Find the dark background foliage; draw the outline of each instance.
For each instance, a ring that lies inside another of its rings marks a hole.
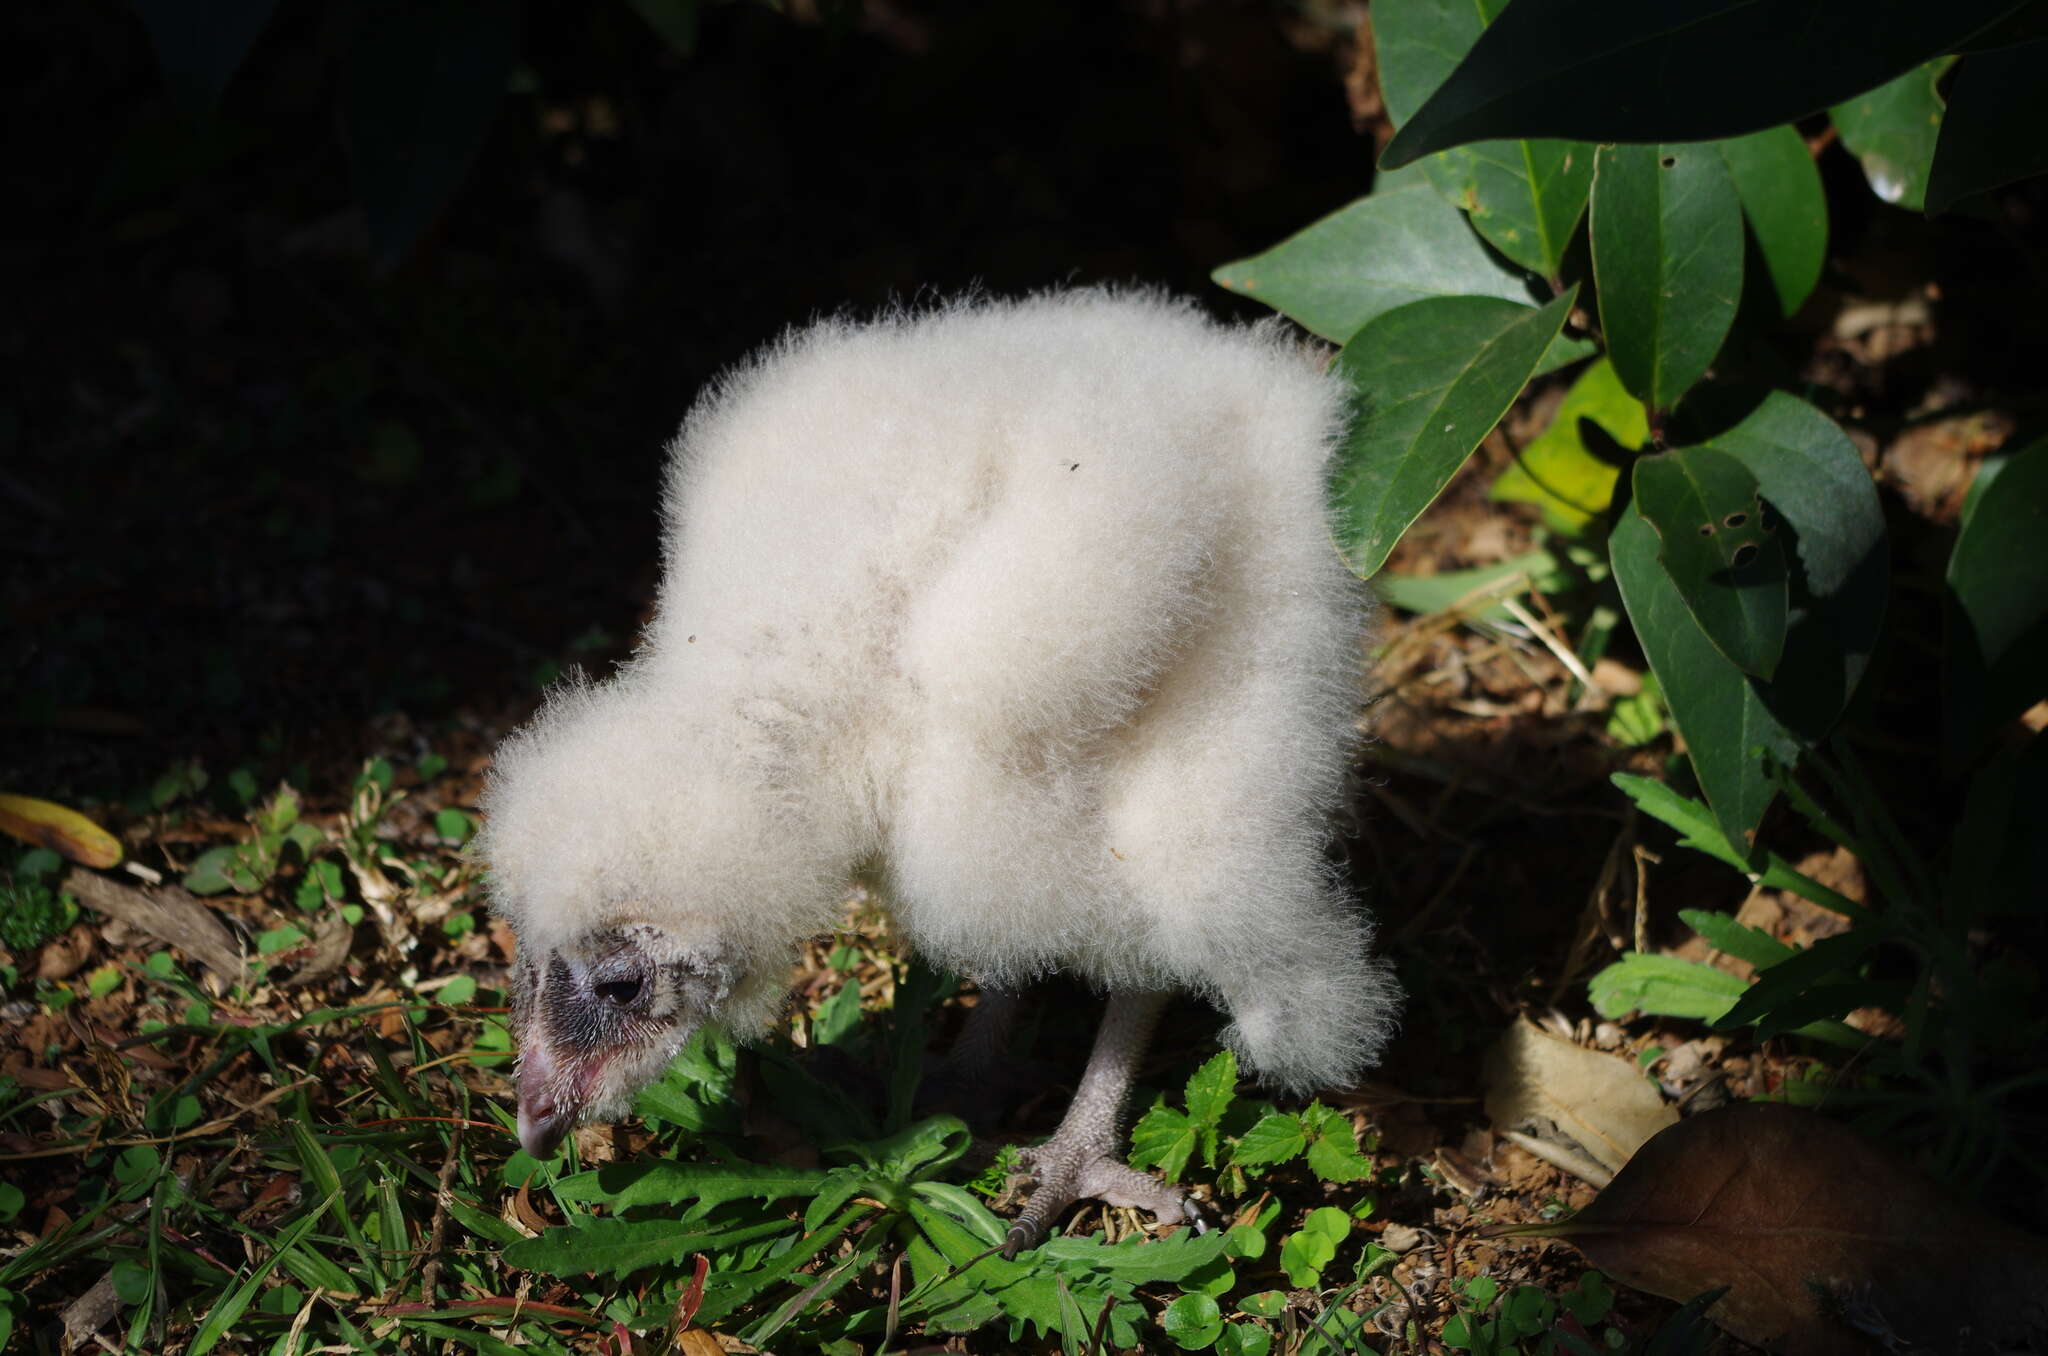
[[[168,90],[143,22],[121,3],[6,6],[7,215],[0,350],[13,381],[0,424],[0,535],[7,623],[0,678],[10,728],[0,781],[105,794],[183,754],[292,754],[322,725],[395,707],[429,718],[465,701],[525,695],[563,653],[601,662],[624,652],[655,578],[654,490],[660,449],[702,381],[790,323],[847,305],[857,310],[980,286],[1006,292],[1071,282],[1142,281],[1205,294],[1217,309],[1254,311],[1206,284],[1208,270],[1349,199],[1368,178],[1372,141],[1354,131],[1326,40],[1270,5],[1029,3],[778,12],[751,3],[705,5],[694,55],[679,56],[626,3],[528,7],[514,78],[473,167],[395,270],[372,266],[341,103],[355,6],[279,6],[212,111]]]

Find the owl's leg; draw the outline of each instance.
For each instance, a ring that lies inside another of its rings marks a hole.
[[[1037,1244],[1055,1219],[1075,1202],[1087,1198],[1151,1211],[1163,1225],[1199,1219],[1194,1203],[1180,1190],[1125,1164],[1120,1151],[1125,1144],[1122,1123],[1130,1083],[1167,999],[1167,994],[1119,992],[1111,997],[1086,1070],[1060,1126],[1049,1140],[1020,1154],[1020,1165],[1034,1184],[1004,1243],[1005,1257]]]

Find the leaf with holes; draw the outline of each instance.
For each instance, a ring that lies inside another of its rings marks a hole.
[[[1639,459],[1633,473],[1635,507],[1660,535],[1659,560],[1696,621],[1721,653],[1745,672],[1767,679],[1773,675],[1784,645],[1787,617],[1786,571],[1776,512],[1761,499],[1755,478],[1741,462],[1710,447],[1688,448]]]
[[[1609,355],[1624,386],[1653,410],[1668,410],[1710,366],[1732,323],[1741,291],[1743,250],[1740,202],[1725,162],[1714,145],[1604,145],[1598,152],[1592,197],[1590,234],[1601,321]]]
[[[1695,773],[1723,837],[1746,857],[1754,852],[1753,833],[1775,793],[1772,765],[1789,766],[1797,758],[1799,743],[1771,712],[1744,674],[1717,649],[1694,619],[1678,589],[1657,559],[1658,535],[1633,504],[1620,517],[1609,539],[1609,560],[1633,626],[1688,749]]]
[[[1585,207],[1593,173],[1593,147],[1586,143],[1545,139],[1487,141],[1442,152],[1424,161],[1430,181],[1450,202],[1467,212],[1475,229],[1514,263],[1546,277],[1555,277]],[[1373,32],[1384,94],[1392,120],[1402,124],[1446,78],[1506,2],[1500,0],[1380,0],[1373,10]]]
[[[2013,0],[1805,0],[1796,4],[1758,3],[1754,0],[1691,0],[1683,4],[1645,4],[1640,0],[1515,0],[1490,24],[1450,76],[1403,125],[1381,157],[1382,168],[1393,169],[1445,148],[1493,138],[1561,137],[1591,142],[1678,142],[1731,137],[1790,122],[1884,82],[1958,45],[2018,7]]]
[[[1715,143],[1733,181],[1744,215],[1761,254],[1782,314],[1789,317],[1799,309],[1818,282],[1825,259],[1828,231],[1827,205],[1815,159],[1793,126],[1785,125]]]
[[[1576,288],[1537,311],[1485,297],[1449,297],[1411,303],[1377,317],[1347,343],[1337,363],[1353,387],[1355,414],[1351,432],[1334,465],[1330,482],[1334,523],[1339,548],[1358,575],[1376,573],[1403,532],[1439,494],[1462,463],[1508,409],[1558,333],[1576,296]]]
[[[1789,613],[1783,654],[1773,680],[1757,692],[1774,717],[1806,744],[1816,744],[1827,735],[1854,694],[1879,642],[1889,594],[1889,540],[1874,483],[1854,445],[1840,427],[1820,411],[1787,393],[1769,392],[1752,404],[1738,392],[1702,391],[1689,402],[1679,423],[1698,423],[1705,444],[1740,461],[1755,478],[1765,500],[1781,517],[1789,588]]]

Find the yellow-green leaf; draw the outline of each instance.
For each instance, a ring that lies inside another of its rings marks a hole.
[[[1569,535],[1579,535],[1608,509],[1620,468],[1587,450],[1583,421],[1591,421],[1623,448],[1636,449],[1647,441],[1648,427],[1644,406],[1624,389],[1610,362],[1605,357],[1587,368],[1568,391],[1549,428],[1525,447],[1490,489],[1494,500],[1535,503],[1553,530]]]

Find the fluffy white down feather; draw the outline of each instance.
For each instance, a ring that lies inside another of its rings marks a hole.
[[[1343,419],[1342,386],[1277,325],[1230,328],[1156,294],[1083,290],[801,327],[724,378],[701,398],[672,445],[665,500],[665,575],[658,614],[636,659],[605,683],[570,682],[500,751],[488,794],[485,853],[498,905],[528,947],[550,947],[590,928],[647,921],[741,955],[748,977],[720,1020],[747,1035],[781,1002],[795,942],[833,927],[850,879],[876,874],[910,943],[933,962],[1006,985],[1060,968],[1107,987],[1186,988],[1209,996],[1233,1016],[1229,1040],[1257,1074],[1291,1089],[1348,1081],[1377,1057],[1399,1004],[1397,986],[1369,953],[1370,923],[1334,882],[1322,853],[1352,747],[1368,601],[1333,549],[1323,515],[1323,471]]]

